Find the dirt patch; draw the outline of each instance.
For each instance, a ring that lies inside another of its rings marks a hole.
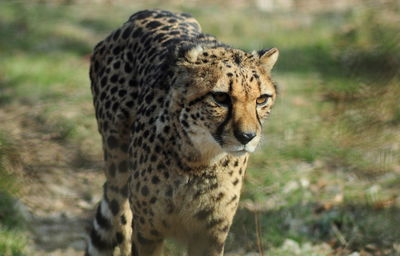
[[[85,245],[84,241],[89,221],[95,206],[101,197],[101,187],[104,181],[102,170],[101,152],[84,152],[81,145],[64,140],[60,140],[57,131],[44,133],[43,125],[47,125],[36,118],[35,113],[40,113],[41,107],[24,106],[18,105],[14,106],[10,105],[0,109],[1,130],[9,137],[17,151],[19,157],[15,175],[19,177],[21,192],[21,201],[24,214],[28,220],[29,233],[31,242],[29,255],[67,255],[71,256],[82,255]]]

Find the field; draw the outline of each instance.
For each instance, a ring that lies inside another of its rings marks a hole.
[[[97,132],[88,79],[89,59],[93,46],[126,20],[133,12],[147,8],[161,8],[192,13],[202,25],[203,31],[215,35],[223,42],[250,51],[274,46],[280,49],[280,58],[272,74],[279,85],[279,99],[264,129],[265,138],[259,150],[251,158],[239,209],[226,245],[226,255],[303,255],[307,256],[350,255],[400,255],[400,24],[400,6],[397,1],[361,2],[349,8],[311,10],[303,6],[300,11],[279,8],[273,11],[262,10],[250,1],[204,1],[150,1],[146,2],[110,1],[0,1],[0,255],[82,255],[85,227],[100,196],[103,181],[100,138]],[[180,246],[170,243],[165,255],[182,255]]]

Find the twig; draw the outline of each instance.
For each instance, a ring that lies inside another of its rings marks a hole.
[[[263,247],[261,237],[261,229],[259,221],[259,213],[258,211],[254,211],[255,221],[256,228],[257,244],[258,249],[259,253],[260,256],[264,256]]]
[[[332,224],[332,229],[337,238],[340,242],[342,245],[347,246],[348,244],[348,243],[345,238],[344,235],[343,235],[335,224]]]

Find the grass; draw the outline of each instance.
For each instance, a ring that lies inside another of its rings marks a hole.
[[[18,157],[18,156],[12,143],[2,134],[0,134],[0,210],[0,255],[9,256],[13,256],[24,255],[27,239],[24,231],[24,221],[17,207],[16,198],[18,190],[16,178],[10,173],[10,168],[16,163],[14,162]]]
[[[0,3],[0,75],[0,107],[28,110],[37,125],[31,128],[50,135],[52,139],[79,145],[90,151],[100,153],[100,147],[92,107],[87,73],[91,48],[113,29],[123,23],[132,12],[145,8],[154,7],[190,12],[197,18],[206,32],[214,34],[222,41],[246,50],[260,49],[277,46],[282,54],[273,74],[280,85],[280,98],[265,129],[265,139],[260,149],[251,159],[242,198],[242,206],[235,219],[227,245],[227,251],[258,252],[255,215],[260,223],[261,243],[269,255],[347,255],[354,251],[369,255],[395,255],[398,251],[400,236],[396,223],[400,223],[399,173],[400,157],[398,128],[400,123],[399,89],[398,56],[398,42],[391,37],[398,28],[396,13],[385,5],[379,14],[371,6],[340,13],[322,13],[315,15],[281,12],[274,14],[263,13],[248,5],[240,9],[227,7],[217,3],[208,3],[201,7],[189,3],[159,2],[129,4],[122,2],[105,5],[85,3],[63,4],[5,1]],[[0,254],[3,254],[1,241],[7,241],[8,255],[19,255],[24,245],[20,238],[20,231],[8,228],[0,230]],[[4,209],[12,209],[10,202],[5,200],[6,208],[0,208],[0,216],[13,216]],[[177,255],[179,250],[171,246],[169,251],[171,255]],[[9,154],[1,153],[0,157],[10,158]],[[13,190],[1,184],[5,191]],[[376,64],[386,62],[389,66]]]

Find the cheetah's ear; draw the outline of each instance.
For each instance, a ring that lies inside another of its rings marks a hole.
[[[204,49],[199,45],[185,45],[176,49],[175,55],[178,60],[182,60],[185,62],[193,63],[196,62],[199,55],[203,53]]]
[[[276,48],[271,48],[269,49],[261,50],[257,52],[253,52],[253,56],[254,55],[259,58],[260,64],[264,69],[267,73],[270,73],[278,58],[279,54],[279,50]]]
[[[202,54],[203,50],[203,48],[199,45],[196,46],[191,48],[184,53],[184,56],[185,58],[188,62],[192,63],[196,62],[199,55]]]

